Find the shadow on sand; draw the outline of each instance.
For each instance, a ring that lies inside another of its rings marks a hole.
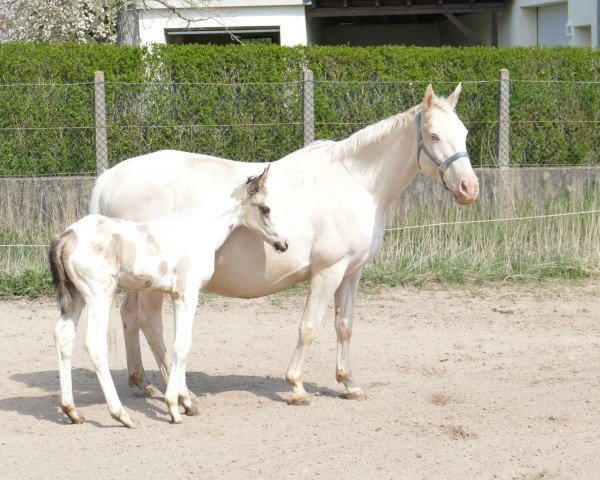
[[[8,398],[0,400],[0,410],[16,412],[20,415],[30,416],[39,420],[62,424],[69,422],[59,411],[59,386],[58,371],[47,371],[13,374],[10,379],[36,390],[42,389],[50,393],[41,396],[37,394]],[[249,375],[210,375],[200,372],[187,372],[188,388],[200,398],[227,392],[245,391],[275,402],[284,402],[290,390],[283,380],[278,378]],[[161,406],[137,396],[137,390],[127,387],[127,370],[112,370],[111,373],[119,396],[125,407],[133,414],[140,413],[153,420],[164,422],[170,422],[166,406]],[[80,368],[72,371],[74,400],[77,407],[83,407],[106,403],[95,374],[92,370]],[[303,383],[308,393],[331,397],[339,397],[339,392],[310,383]],[[148,380],[164,391],[164,382],[157,371],[147,372]],[[87,423],[103,428],[118,428],[119,424],[103,425],[86,418]]]

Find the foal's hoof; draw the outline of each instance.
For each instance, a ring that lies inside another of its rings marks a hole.
[[[124,409],[121,408],[115,415],[111,414],[112,417],[128,428],[134,429],[138,427],[138,425],[134,422],[131,419]]]
[[[65,415],[67,415],[69,419],[70,419],[72,424],[81,424],[85,422],[85,418],[77,413],[74,406],[70,405],[66,405],[68,406],[61,406],[61,409]]]
[[[292,395],[287,401],[288,405],[299,406],[307,406],[311,404],[311,399],[309,395],[307,394],[295,395],[297,394],[292,394]]]
[[[180,424],[182,423],[182,419],[180,415],[179,417],[171,417],[171,424]]]
[[[183,407],[186,415],[191,416],[196,416],[200,414],[199,408],[194,404],[189,405],[191,406],[185,406]]]
[[[345,399],[365,400],[367,398],[367,394],[360,388],[358,387],[354,387],[352,388],[348,388],[342,392],[341,397]]]

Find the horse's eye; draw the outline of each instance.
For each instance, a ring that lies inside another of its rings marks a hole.
[[[439,137],[436,134],[432,133],[431,132],[430,137],[431,141],[435,142],[438,141],[439,141]]]
[[[261,208],[260,206],[260,210],[262,214],[267,215],[270,213],[270,208],[266,206],[262,206]]]

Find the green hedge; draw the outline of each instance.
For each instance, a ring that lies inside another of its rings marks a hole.
[[[599,82],[600,51],[591,49],[569,48],[496,48],[334,47],[205,46],[201,45],[155,46],[150,49],[95,45],[37,45],[1,44],[0,55],[0,175],[13,175],[94,172],[93,117],[93,72],[99,70],[105,71],[109,151],[111,164],[134,155],[165,148],[199,151],[242,160],[272,160],[302,146],[300,75],[304,67],[314,71],[316,133],[319,138],[342,139],[360,127],[399,112],[419,102],[429,81],[440,94],[448,94],[459,80],[465,82],[458,112],[470,131],[468,147],[476,164],[493,165],[496,148],[496,117],[499,68],[509,68],[511,76],[511,161],[513,165],[599,163],[600,86]]]

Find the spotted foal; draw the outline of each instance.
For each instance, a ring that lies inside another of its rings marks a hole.
[[[243,184],[235,188],[230,198],[220,205],[210,205],[211,214],[192,213],[180,217],[142,223],[113,219],[99,215],[89,215],[68,227],[64,233],[54,239],[50,247],[49,260],[61,313],[54,332],[59,361],[60,387],[60,407],[73,423],[81,423],[85,420],[74,408],[71,377],[71,360],[76,326],[84,306],[88,307],[88,327],[85,344],[92,361],[112,417],[131,429],[136,426],[121,404],[109,371],[107,352],[107,333],[109,322],[109,310],[117,288],[132,291],[156,291],[169,294],[173,300],[175,319],[174,360],[169,377],[165,398],[173,424],[182,422],[178,404],[182,404],[187,414],[192,415],[198,413],[190,399],[185,377],[185,363],[191,345],[192,327],[200,289],[210,280],[214,269],[215,253],[235,228],[242,225],[258,234],[279,252],[287,251],[288,241],[278,234],[270,218],[270,209],[266,204],[267,190],[265,186],[268,175],[268,166],[260,176],[250,178]]]

